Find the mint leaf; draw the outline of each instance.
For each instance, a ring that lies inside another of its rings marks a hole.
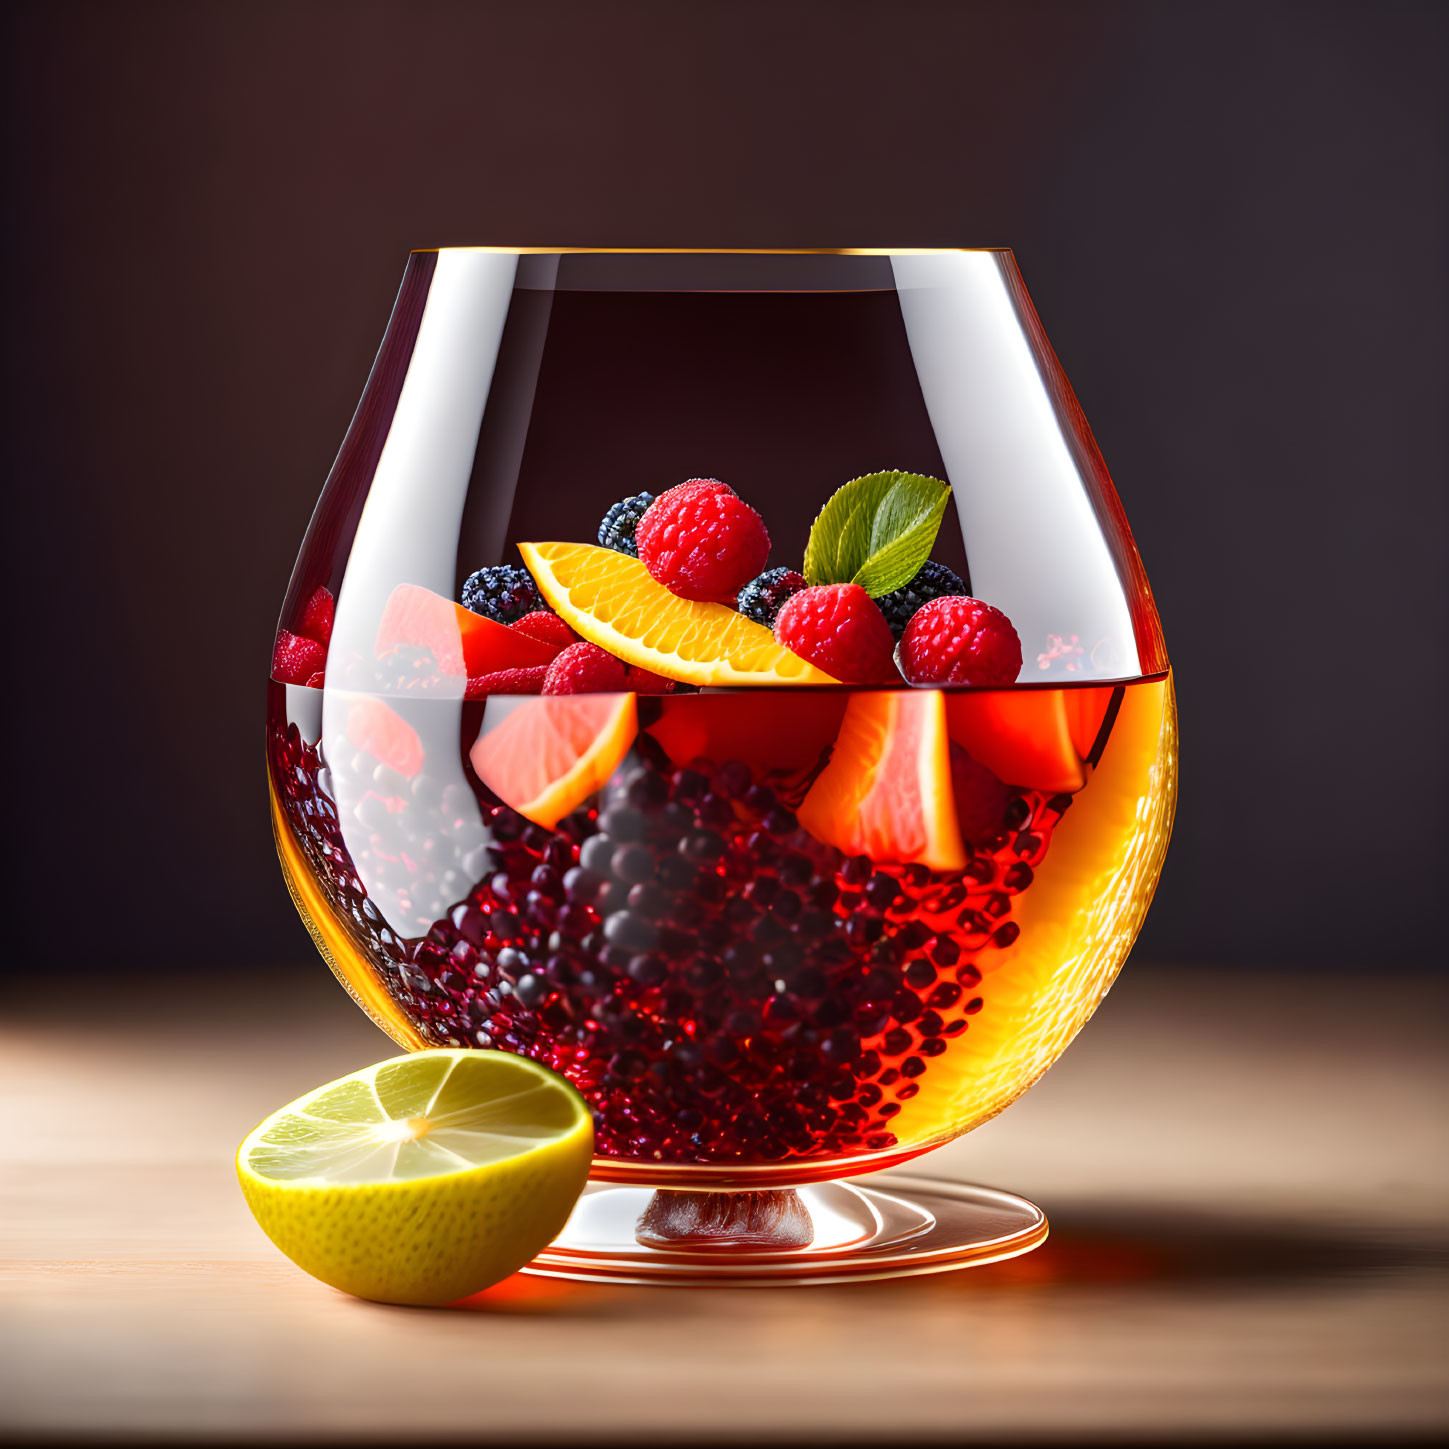
[[[877,599],[908,582],[928,558],[935,541],[951,489],[945,482],[922,475],[890,471],[865,476],[844,484],[825,504],[811,529],[804,560],[804,575],[809,585],[855,582]]]
[[[806,547],[803,572],[809,585],[848,582],[869,555],[873,521],[876,513],[891,488],[895,474],[881,473],[857,479],[842,486],[827,501],[813,524]]]

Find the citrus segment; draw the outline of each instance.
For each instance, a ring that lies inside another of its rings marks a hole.
[[[1055,793],[1073,793],[1084,787],[1086,774],[1076,737],[1090,726],[1090,710],[1069,709],[1067,696],[1076,692],[1058,689],[955,693],[946,700],[949,737],[1005,783]]]
[[[1091,759],[1116,686],[1104,685],[1088,687],[1076,687],[1063,691],[1069,730],[1078,755],[1084,760]]]
[[[797,811],[800,823],[819,839],[852,855],[864,855],[877,862],[921,863],[933,870],[959,871],[967,864],[954,807],[944,698],[937,690],[856,694],[849,700],[831,758]]]
[[[398,1303],[444,1303],[479,1291],[522,1267],[560,1232],[586,1181],[594,1142],[587,1105],[560,1077],[525,1058],[489,1051],[435,1050],[392,1059],[317,1089],[267,1118],[240,1144],[237,1173],[247,1204],[272,1242],[303,1269],[334,1287],[363,1297]]]
[[[471,748],[469,758],[478,777],[499,799],[536,824],[550,828],[604,785],[623,760],[637,733],[637,713],[634,693],[544,696],[513,703],[500,723],[491,717],[502,702],[491,703],[482,732]]]
[[[346,731],[349,743],[357,750],[367,752],[406,778],[412,779],[421,769],[425,759],[425,751],[416,729],[382,700],[374,698],[360,698],[348,702]]]
[[[843,692],[828,691],[813,694],[765,695],[695,695],[678,697],[648,730],[677,766],[703,759],[717,763],[739,759],[769,773],[788,774],[818,765],[830,749],[840,729],[847,698]]]
[[[472,676],[547,663],[560,651],[558,646],[517,631],[471,611],[432,590],[410,583],[396,586],[385,605],[373,650],[380,658],[399,646],[422,646],[430,649],[442,674]]]
[[[772,632],[725,605],[681,599],[653,579],[640,561],[609,549],[566,542],[520,543],[520,553],[548,603],[584,638],[631,664],[678,681],[700,686],[813,684],[838,682],[775,641]]]

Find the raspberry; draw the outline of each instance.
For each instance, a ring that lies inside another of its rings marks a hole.
[[[510,624],[533,612],[543,610],[543,604],[532,578],[524,567],[512,565],[499,565],[477,569],[464,583],[460,597],[463,606],[471,611],[504,624]]]
[[[307,604],[298,630],[301,635],[326,645],[330,642],[335,612],[335,600],[329,589],[320,586],[312,595]]]
[[[761,516],[719,480],[693,479],[666,491],[647,509],[636,530],[639,556],[653,578],[680,597],[700,601],[732,600],[743,585],[761,571],[769,555],[770,539]]]
[[[966,594],[966,583],[947,566],[928,560],[907,584],[880,598],[877,602],[897,639],[901,637],[914,614],[928,601],[941,596]]]
[[[654,494],[644,491],[613,504],[606,513],[599,526],[598,541],[604,547],[638,557],[636,534],[638,525],[644,514],[655,500]]]
[[[543,684],[543,693],[550,695],[621,691],[628,687],[625,666],[621,661],[598,646],[588,643],[577,643],[562,651],[548,667]]]
[[[536,610],[516,620],[508,626],[515,631],[544,643],[556,646],[561,650],[579,641],[578,636],[559,616],[547,610]]]
[[[304,684],[314,675],[325,668],[327,651],[324,645],[315,640],[299,636],[284,629],[278,632],[271,667],[272,676],[281,683]]]
[[[762,573],[740,590],[736,606],[741,613],[767,628],[773,627],[780,610],[786,600],[806,587],[805,578],[796,571],[784,568],[775,568]]]
[[[980,686],[1003,686],[1014,682],[1021,668],[1022,656],[1018,635],[1007,617],[992,606],[966,596],[949,596],[929,601],[918,610],[907,627],[900,645],[900,664],[907,679],[914,684],[966,684]]]
[[[542,691],[548,665],[538,665],[522,668],[508,669],[475,676],[468,679],[465,690],[465,698],[471,700],[481,699],[493,694],[522,695],[537,695]]]
[[[806,588],[788,599],[779,612],[774,630],[777,641],[843,683],[878,683],[897,677],[893,659],[893,636],[875,601],[857,584],[834,584]]]
[[[627,687],[636,693],[650,695],[659,695],[673,693],[676,681],[636,666],[629,666],[627,670]]]

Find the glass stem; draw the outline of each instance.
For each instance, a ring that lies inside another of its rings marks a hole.
[[[794,1189],[728,1192],[656,1190],[636,1226],[635,1238],[643,1247],[680,1250],[789,1250],[807,1247],[813,1241],[814,1229],[807,1209]]]

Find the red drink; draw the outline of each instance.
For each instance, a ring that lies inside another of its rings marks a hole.
[[[529,1055],[568,1076],[595,1108],[601,1177],[643,1169],[651,1182],[750,1175],[801,1181],[907,1158],[971,1127],[1024,1091],[1096,1003],[1119,963],[1122,936],[1135,932],[1167,841],[1174,744],[1170,683],[1162,678],[1129,684],[977,691],[761,692],[677,697],[589,696],[479,702],[339,692],[327,715],[339,749],[318,748],[320,691],[271,686],[270,762],[279,841],[298,903],[338,974],[386,1030],[407,1045],[484,1045]],[[929,842],[930,823],[911,813],[900,751],[860,754],[861,722],[937,778],[954,840]],[[831,760],[838,779],[859,782],[843,809],[829,795]],[[571,730],[550,760],[544,739]],[[935,868],[903,857],[938,851]]]

